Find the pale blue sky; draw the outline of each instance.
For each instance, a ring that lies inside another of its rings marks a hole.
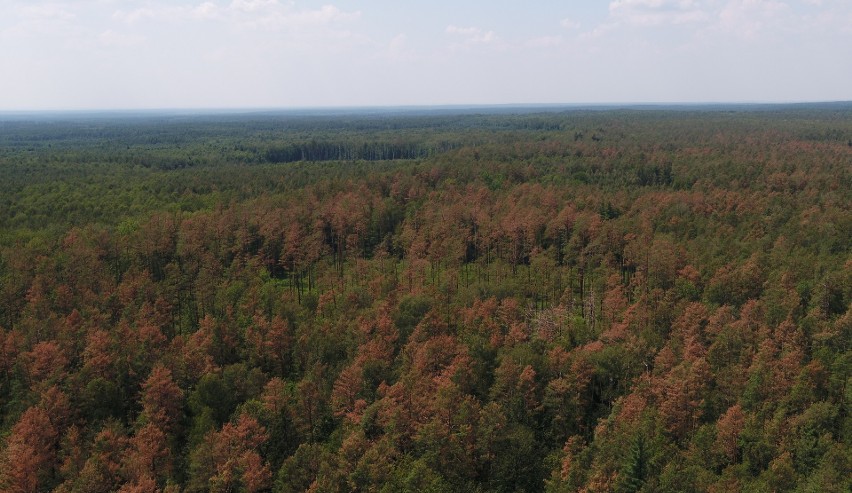
[[[332,0],[320,1],[255,0],[0,0],[0,110],[180,108],[227,108],[473,104],[677,102],[776,102],[852,100],[852,0],[771,0],[457,1],[435,0],[429,2]]]

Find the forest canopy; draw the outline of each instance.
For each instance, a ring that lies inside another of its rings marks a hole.
[[[0,114],[0,490],[12,492],[441,491],[622,491],[849,491],[852,448],[852,105],[818,105],[645,108],[531,109],[219,114]]]

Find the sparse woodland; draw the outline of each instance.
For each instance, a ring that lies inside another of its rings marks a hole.
[[[852,464],[852,106],[826,105],[724,109],[342,115],[102,116],[10,118],[0,121],[0,492],[27,492],[550,492],[848,492]]]

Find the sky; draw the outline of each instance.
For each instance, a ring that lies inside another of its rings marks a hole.
[[[785,102],[852,100],[852,0],[472,0],[468,1],[352,0],[0,0],[0,111],[102,109],[293,108],[424,105],[650,103]]]

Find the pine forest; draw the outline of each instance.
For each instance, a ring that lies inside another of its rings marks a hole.
[[[0,491],[12,493],[383,492],[849,492],[852,479],[852,104],[827,104],[654,107],[423,109],[293,112],[0,114]]]

